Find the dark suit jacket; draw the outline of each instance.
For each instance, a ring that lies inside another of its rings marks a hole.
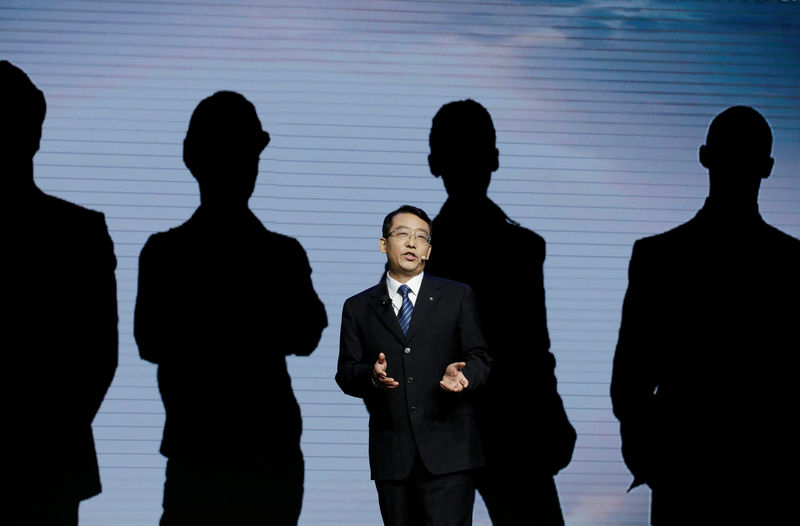
[[[434,250],[426,267],[431,273],[468,284],[474,291],[480,311],[482,329],[492,357],[492,373],[485,387],[475,396],[475,406],[489,472],[510,482],[516,475],[530,481],[532,474],[552,476],[570,462],[576,438],[576,432],[569,422],[557,390],[554,355],[549,352],[550,343],[547,325],[543,276],[546,243],[542,237],[509,219],[502,210],[488,198],[480,202],[462,206],[456,201],[448,200],[434,221],[432,228]],[[482,241],[482,257],[470,257],[476,238]],[[533,432],[520,432],[520,417],[524,420]],[[521,369],[527,380],[519,382]]]
[[[311,284],[311,270],[303,248],[295,239],[268,231],[251,212],[224,225],[209,217],[202,206],[184,225],[150,237],[141,252],[134,332],[141,357],[158,365],[158,381],[167,416],[161,450],[169,458],[247,458],[249,462],[274,462],[299,449],[301,417],[285,362],[286,354],[308,355],[314,350],[327,323],[326,313]]]
[[[668,524],[686,520],[693,505],[710,520],[743,520],[788,507],[792,499],[777,497],[788,482],[778,482],[784,473],[797,477],[796,444],[790,426],[797,408],[798,322],[800,314],[800,242],[765,223],[756,210],[738,219],[724,218],[710,200],[694,219],[664,234],[640,240],[634,245],[610,392],[616,417],[620,420],[623,456],[635,479],[634,484],[647,483],[653,490],[652,524]]]
[[[389,300],[385,281],[347,300],[343,307],[340,350],[336,381],[346,394],[363,398],[370,415],[369,454],[372,478],[378,480],[400,480],[410,475],[417,451],[427,469],[434,474],[444,474],[480,467],[484,461],[471,401],[471,393],[485,382],[489,372],[490,361],[480,329],[476,306],[471,289],[463,284],[434,277],[425,272],[416,302],[407,336],[403,334]],[[461,361],[468,363],[462,371],[470,383],[468,389],[460,393],[445,392],[439,384],[448,364]],[[389,375],[399,382],[399,386],[390,390],[377,389],[372,383],[373,366],[382,351],[386,356]]]
[[[91,425],[114,375],[117,364],[117,311],[115,275],[116,259],[103,215],[37,191],[33,200],[16,203],[14,223],[6,229],[3,268],[3,360],[0,393],[3,431],[0,435],[0,449],[4,451],[3,480],[12,486],[11,492],[33,490],[43,496],[84,499],[101,492],[98,467]]]

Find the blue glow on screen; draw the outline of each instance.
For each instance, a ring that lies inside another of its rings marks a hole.
[[[182,162],[181,146],[192,110],[201,99],[220,89],[239,91],[252,101],[273,141],[262,154],[258,184],[250,205],[268,228],[299,238],[309,255],[316,290],[325,303],[330,325],[312,357],[288,359],[294,387],[303,411],[306,481],[301,525],[376,525],[380,513],[367,465],[367,418],[362,402],[343,395],[334,383],[341,307],[346,298],[374,283],[384,262],[376,247],[382,215],[402,203],[415,203],[434,217],[446,197],[440,181],[430,175],[426,160],[431,119],[442,103],[472,97],[488,108],[496,124],[500,163],[489,194],[513,219],[543,235],[548,247],[545,274],[549,326],[561,394],[579,437],[572,464],[556,477],[567,525],[644,524],[648,520],[649,494],[644,488],[625,494],[631,478],[620,457],[618,425],[611,413],[608,387],[631,246],[636,239],[665,230],[691,218],[707,196],[707,177],[696,157],[710,119],[730,104],[756,106],[773,125],[774,174],[763,184],[759,206],[766,221],[798,238],[800,230],[800,2],[514,1],[485,3],[437,1],[159,2],[69,0],[65,1],[4,1],[0,7],[0,56],[23,68],[45,94],[49,106],[40,150],[35,159],[36,181],[45,191],[105,213],[118,259],[120,366],[94,425],[104,492],[81,505],[81,525],[155,524],[160,516],[165,460],[158,453],[164,417],[153,366],[140,360],[131,332],[138,254],[149,234],[183,223],[199,203],[196,184]],[[490,524],[480,501],[476,506],[475,524]]]

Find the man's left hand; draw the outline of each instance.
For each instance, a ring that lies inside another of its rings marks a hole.
[[[461,371],[461,369],[467,364],[464,362],[458,362],[448,365],[440,383],[441,388],[447,391],[454,392],[458,392],[462,391],[468,387],[469,382]]]

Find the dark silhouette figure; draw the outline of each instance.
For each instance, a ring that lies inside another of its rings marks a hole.
[[[760,182],[770,176],[772,135],[766,120],[752,108],[740,106],[727,109],[713,120],[698,158],[709,174],[710,192],[703,208],[688,222],[662,234],[639,240],[634,244],[611,385],[614,412],[620,422],[623,458],[634,477],[633,487],[645,483],[652,489],[651,523],[657,526],[695,524],[784,524],[794,510],[797,470],[796,435],[791,429],[797,406],[798,327],[800,312],[800,242],[765,223],[759,214],[757,201]]]
[[[262,128],[253,105],[239,93],[219,92],[200,102],[192,115],[184,145],[184,161],[199,184],[201,205],[187,222],[169,231],[152,235],[141,252],[134,332],[142,359],[158,364],[158,382],[167,417],[160,452],[168,458],[161,525],[250,524],[296,525],[303,495],[304,463],[300,448],[301,416],[284,359],[288,354],[307,356],[314,350],[327,323],[324,307],[312,287],[311,270],[305,252],[297,240],[267,230],[247,207],[258,173],[259,156],[270,140]]]
[[[425,271],[426,260],[431,255],[430,220],[422,209],[406,205],[386,215],[379,248],[387,257],[389,270],[378,284],[348,299],[343,306],[340,347],[336,381],[347,395],[363,398],[369,413],[369,453],[371,476],[375,481],[383,521],[386,526],[467,526],[471,524],[475,492],[475,470],[485,464],[471,402],[473,392],[479,392],[489,373],[490,361],[477,317],[477,308],[471,288],[463,284],[435,277]]]
[[[432,224],[437,243],[428,268],[432,273],[469,284],[474,290],[480,312],[481,325],[492,357],[492,372],[484,389],[476,394],[475,405],[487,466],[479,475],[477,487],[483,498],[494,525],[549,525],[564,524],[553,476],[570,462],[576,437],[556,388],[555,360],[551,352],[546,320],[543,268],[545,245],[543,238],[513,221],[486,196],[491,176],[498,167],[499,152],[495,146],[495,132],[491,117],[483,106],[471,99],[445,104],[434,117],[430,137],[429,165],[433,176],[442,177],[449,197]]]
[[[0,433],[0,449],[6,453],[2,468],[2,523],[17,525],[77,525],[79,502],[101,492],[101,487],[91,424],[111,383],[117,364],[117,312],[115,275],[116,259],[103,215],[41,192],[33,180],[33,158],[39,146],[46,105],[44,96],[21,70],[6,61],[0,61],[0,144],[4,201],[1,214],[5,226],[3,239],[2,332],[2,376],[0,394],[3,429]]]

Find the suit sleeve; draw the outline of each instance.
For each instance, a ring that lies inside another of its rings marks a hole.
[[[653,365],[652,341],[647,341],[656,333],[652,327],[655,320],[653,292],[648,284],[653,277],[646,268],[648,259],[645,254],[640,240],[634,246],[629,269],[629,283],[623,305],[621,326],[614,358],[610,392],[614,414],[620,422],[623,458],[634,477],[633,487],[645,483],[651,483],[653,450],[653,431],[652,422],[654,395],[657,383]]]
[[[367,360],[358,328],[354,311],[352,299],[346,301],[343,307],[340,337],[339,357],[337,366],[336,381],[344,393],[356,397],[365,398],[377,388],[372,383],[372,372],[374,364]]]
[[[485,383],[489,375],[491,360],[481,329],[476,300],[471,288],[465,285],[465,289],[460,310],[458,327],[462,352],[462,359],[467,365],[461,370],[469,382],[468,390],[475,390]]]

